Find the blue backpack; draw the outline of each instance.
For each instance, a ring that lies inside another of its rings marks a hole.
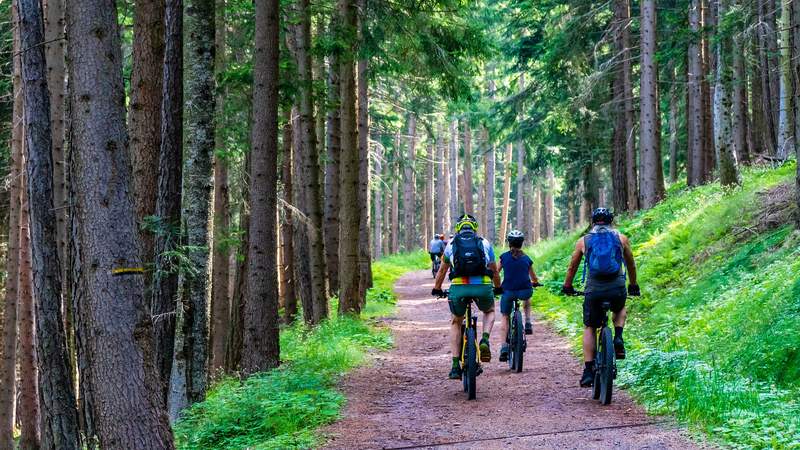
[[[589,273],[593,278],[602,279],[612,279],[619,275],[623,264],[623,249],[621,241],[617,233],[610,231],[603,231],[596,233],[590,233],[585,237],[586,259],[584,263],[584,278],[585,280],[587,268]]]

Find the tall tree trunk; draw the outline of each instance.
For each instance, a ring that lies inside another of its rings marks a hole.
[[[247,375],[279,366],[280,353],[279,344],[277,274],[275,251],[277,246],[276,235],[278,128],[279,21],[279,0],[256,0],[256,26],[254,68],[252,144],[250,175],[250,200],[251,216],[249,228],[247,284],[243,318],[244,332],[244,343],[242,355],[242,369]]]
[[[793,131],[796,143],[800,135],[800,4],[797,2],[792,2],[790,9],[790,20],[791,28],[790,41],[792,84]],[[800,210],[800,164],[797,164],[796,174],[795,201],[799,212]],[[800,162],[800,145],[795,145],[796,157]],[[796,228],[800,228],[800,214],[795,214]]]
[[[359,242],[351,235],[361,227],[359,197],[360,156],[356,104],[355,42],[346,37],[355,35],[357,24],[356,2],[352,0],[337,0],[337,12],[344,38],[347,42],[345,50],[339,55],[339,63],[341,115],[340,201],[339,210],[340,233],[339,238],[339,279],[340,285],[339,300],[339,314],[360,314],[362,303],[360,297]]]
[[[503,192],[501,216],[500,233],[498,238],[502,241],[506,239],[508,228],[510,204],[511,174],[511,166],[513,158],[513,143],[507,143],[503,162],[504,166],[504,175]]]
[[[376,148],[374,169],[379,179],[378,183],[374,183],[373,194],[374,201],[373,202],[374,217],[373,222],[374,231],[373,248],[373,257],[377,260],[383,256],[383,248],[384,244],[383,237],[384,233],[383,228],[383,223],[384,217],[383,210],[384,206],[383,191],[384,193],[383,185],[386,179],[383,172],[383,159],[385,154],[383,146],[377,143]]]
[[[243,323],[245,300],[247,293],[247,283],[249,238],[248,237],[250,216],[243,203],[239,215],[240,219],[239,228],[244,231],[240,244],[241,253],[236,264],[233,292],[231,298],[231,313],[229,335],[226,344],[226,370],[231,373],[241,369],[244,336]],[[250,173],[250,158],[248,153],[245,164],[245,172]],[[249,188],[245,186],[243,194],[245,198],[249,198]]]
[[[459,188],[458,184],[459,180],[459,136],[458,129],[459,125],[457,119],[453,119],[450,123],[450,140],[449,167],[450,206],[450,227],[452,228],[458,218],[460,212],[464,211],[463,201],[459,197]]]
[[[528,192],[526,185],[530,182],[530,178],[524,166],[525,154],[525,146],[524,141],[519,140],[515,142],[516,152],[516,163],[517,167],[516,190],[516,228],[521,231],[526,230],[527,218],[525,210],[526,205],[529,205],[527,196]]]
[[[692,34],[687,51],[687,126],[688,144],[687,165],[688,185],[697,186],[704,182],[705,165],[704,154],[704,100],[702,86],[703,70],[700,40],[701,24],[701,0],[692,0],[689,9],[689,26]]]
[[[281,256],[281,285],[283,286],[280,290],[283,300],[286,323],[292,323],[297,316],[297,298],[295,289],[294,266],[294,244],[293,240],[294,226],[293,214],[289,208],[283,207],[283,220],[280,225],[280,230],[282,247]],[[284,200],[288,205],[292,203],[293,196],[292,161],[293,157],[292,138],[292,130],[289,109],[284,116],[285,122],[283,132],[283,154],[282,177]]]
[[[451,228],[451,201],[452,203],[451,195],[450,176],[451,172],[450,167],[450,146],[447,138],[448,134],[446,128],[442,127],[440,137],[442,140],[441,144],[442,148],[442,160],[440,166],[440,171],[437,178],[441,179],[440,188],[442,200],[441,204],[442,208],[442,227],[439,232],[444,233]]]
[[[641,77],[640,97],[641,101],[640,136],[640,152],[641,175],[640,190],[641,206],[646,209],[651,208],[665,196],[660,144],[660,120],[658,86],[658,66],[655,58],[657,50],[656,39],[656,7],[655,0],[644,0],[641,4]]]
[[[19,227],[19,271],[18,275],[19,285],[18,315],[19,331],[19,351],[20,381],[19,421],[21,425],[19,449],[40,449],[41,439],[39,427],[40,421],[39,395],[38,384],[37,351],[35,346],[36,338],[32,271],[29,206],[28,196],[26,192],[27,184],[26,175],[21,173],[21,181]]]
[[[176,318],[175,314],[178,291],[178,268],[168,255],[181,244],[181,193],[183,148],[183,0],[165,0],[165,48],[162,74],[163,78],[161,113],[161,139],[158,170],[158,190],[155,213],[159,223],[154,244],[154,271],[152,295],[150,306],[154,329],[155,345],[155,360],[161,382],[162,399],[166,405],[172,367]]]
[[[621,113],[619,126],[620,138],[625,146],[625,164],[627,203],[627,210],[634,211],[638,209],[638,197],[636,151],[634,129],[634,113],[632,79],[632,66],[630,28],[631,21],[629,0],[615,0],[616,44],[616,49],[621,61],[621,69],[617,76],[617,82],[621,90],[619,94]]]
[[[537,183],[534,188],[533,195],[532,217],[531,220],[532,236],[533,242],[538,242],[541,240],[542,220],[542,191]]]
[[[668,121],[669,131],[669,175],[671,183],[676,183],[678,175],[678,111],[678,84],[674,82],[670,88],[669,109],[669,117]],[[677,72],[674,63],[670,63],[669,73],[673,80],[677,80]]]
[[[30,208],[30,227],[31,251],[33,259],[36,309],[37,351],[40,356],[39,393],[43,407],[42,428],[42,443],[45,448],[76,448],[80,446],[77,424],[77,412],[66,342],[66,336],[61,308],[61,282],[62,268],[58,255],[57,225],[53,202],[53,182],[52,135],[50,124],[50,101],[47,83],[44,48],[40,45],[44,40],[41,4],[34,0],[19,0],[20,47],[27,50],[22,53],[23,107],[26,162],[27,191]],[[23,234],[19,245],[25,244]]]
[[[710,50],[710,42],[714,40],[716,21],[715,10],[717,0],[701,0],[701,56],[703,77],[701,83],[704,102],[703,117],[704,157],[703,172],[703,183],[712,181],[716,164],[716,154],[714,146],[714,118],[712,113],[714,100],[714,90],[713,79],[715,72],[715,59]]]
[[[62,263],[62,294],[68,293],[66,263],[67,259],[66,255],[68,232],[67,222],[68,218],[65,160],[65,105],[66,85],[65,78],[65,33],[64,0],[49,0],[44,3],[44,35],[48,90],[50,94],[50,116],[52,136],[53,180],[54,204],[56,211],[58,245],[59,259]],[[69,299],[65,295],[64,306],[68,316],[72,313]]]
[[[758,10],[758,25],[757,30],[758,38],[759,61],[761,77],[761,96],[764,122],[763,139],[766,153],[771,156],[776,155],[777,145],[777,128],[779,105],[779,99],[778,66],[775,59],[777,48],[777,34],[775,18],[775,0],[758,0],[757,4]]]
[[[326,244],[325,249],[326,264],[331,293],[338,293],[339,289],[338,275],[339,267],[338,255],[339,247],[339,220],[338,215],[340,202],[339,197],[340,180],[341,126],[339,98],[340,94],[339,67],[339,57],[336,51],[330,55],[327,82],[326,143],[327,151],[327,156],[325,164],[324,183],[325,192],[324,199],[324,215],[325,219],[323,233]],[[336,20],[334,16],[331,20],[330,28],[335,30]]]
[[[738,172],[733,147],[734,138],[732,134],[730,85],[731,73],[730,64],[728,59],[731,51],[730,38],[726,36],[720,35],[716,48],[717,69],[714,107],[717,124],[715,128],[715,142],[717,158],[719,166],[720,181],[723,186],[730,186],[739,183]],[[718,4],[718,14],[721,19],[727,11],[729,0],[720,0]]]
[[[294,28],[295,42],[295,52],[298,76],[298,97],[299,127],[294,131],[299,133],[300,143],[295,147],[301,155],[302,169],[307,176],[295,179],[302,182],[302,186],[297,186],[305,198],[304,211],[310,222],[307,231],[309,250],[308,272],[303,275],[311,277],[311,296],[313,303],[311,323],[319,323],[328,316],[328,308],[326,286],[327,277],[323,236],[323,215],[322,194],[319,176],[320,171],[314,115],[314,101],[311,56],[311,8],[308,0],[299,0],[296,6],[299,22]]]
[[[434,196],[433,218],[434,222],[433,229],[433,233],[426,234],[426,239],[430,239],[430,234],[436,233],[440,233],[444,230],[445,222],[445,200],[446,192],[444,188],[443,177],[447,174],[444,170],[444,158],[445,160],[444,149],[445,145],[443,141],[444,137],[444,130],[440,122],[436,129],[437,135],[435,138],[435,154],[432,150],[428,157],[432,160],[434,173],[433,177],[426,180],[426,183],[431,185]]]
[[[2,318],[0,325],[0,359],[0,449],[14,449],[13,432],[15,421],[16,394],[15,389],[17,376],[16,367],[16,348],[18,324],[17,315],[20,240],[20,197],[21,193],[20,176],[22,170],[23,122],[23,97],[21,79],[21,64],[19,36],[19,27],[15,27],[13,34],[13,103],[11,141],[11,151],[9,165],[9,197],[8,238],[6,250],[6,271],[5,290],[3,299]],[[18,24],[16,1],[12,5],[12,23]]]
[[[175,332],[183,334],[181,343],[176,339],[169,401],[171,418],[175,420],[178,413],[187,406],[204,399],[207,380],[209,323],[208,312],[210,298],[209,273],[210,255],[208,250],[210,241],[209,218],[212,195],[212,161],[215,139],[215,127],[214,122],[215,100],[214,60],[215,56],[215,0],[190,0],[186,7],[186,63],[189,70],[185,85],[188,98],[192,98],[191,107],[186,110],[186,152],[183,171],[183,201],[181,212],[186,231],[186,243],[190,249],[187,256],[192,266],[192,274],[184,271],[179,275],[182,292],[182,310],[178,317],[184,319],[181,328]]]
[[[751,98],[749,103],[751,106],[751,122],[748,128],[751,141],[749,146],[750,150],[753,155],[764,154],[766,144],[764,140],[766,123],[764,116],[762,82],[762,75],[759,62],[750,66],[751,72],[749,75],[750,81],[750,92]],[[759,39],[753,39],[750,50],[750,55],[755,61],[760,61],[759,44]]]
[[[495,149],[490,140],[487,128],[484,126],[482,130],[482,134],[486,148],[486,154],[484,158],[485,194],[485,205],[484,209],[486,214],[485,225],[486,232],[484,236],[491,242],[495,243],[497,239],[495,197],[495,187],[496,183],[495,172]],[[489,92],[494,92],[493,83],[490,82],[491,87]]]
[[[403,198],[404,250],[410,251],[416,248],[417,242],[414,220],[415,210],[415,197],[414,193],[415,183],[414,169],[416,146],[416,115],[411,112],[408,116],[408,136],[409,140],[406,160],[404,161],[403,170],[404,193]]]
[[[777,157],[784,161],[790,154],[794,153],[794,147],[792,123],[790,49],[789,40],[790,31],[791,0],[780,0],[781,8],[781,13],[778,31],[780,38],[779,81],[779,112],[777,141]]]
[[[359,159],[359,187],[358,191],[359,223],[359,300],[364,307],[367,289],[372,287],[372,278],[370,244],[370,198],[369,191],[370,179],[369,124],[368,71],[368,60],[362,55],[357,61],[356,65],[357,69],[356,77],[357,91],[357,135]],[[357,13],[358,42],[363,42],[366,34],[366,26],[367,0],[357,0],[355,5]]]
[[[421,229],[422,239],[421,244],[426,247],[434,232],[435,224],[434,209],[436,208],[435,204],[433,182],[435,175],[435,165],[433,159],[434,150],[433,145],[429,144],[424,162],[425,174],[423,179],[424,187],[424,198],[422,202],[423,219]]]
[[[293,212],[293,223],[294,271],[294,278],[296,282],[296,290],[302,306],[304,321],[310,325],[315,324],[314,303],[311,285],[311,279],[308,275],[310,271],[310,248],[308,236],[309,218],[303,213],[306,209],[307,200],[304,193],[305,178],[308,174],[304,171],[304,157],[301,150],[299,117],[296,106],[291,109],[292,139],[292,173],[294,205],[297,210]]]
[[[80,294],[77,298],[76,320],[80,340],[84,341],[88,357],[82,379],[92,396],[93,415],[101,448],[173,449],[171,432],[158,394],[158,378],[154,362],[151,319],[146,306],[133,200],[130,194],[131,172],[125,125],[124,92],[121,51],[116,9],[112,2],[97,0],[81,0],[67,3],[67,34],[74,37],[92,35],[94,39],[69,38],[71,94],[73,167],[75,194],[75,217],[80,266],[94,268],[80,279]],[[95,95],[97,85],[106,86],[109,90],[101,95]],[[37,265],[36,232],[34,226],[34,260]],[[37,203],[36,197],[31,190],[31,204]],[[53,204],[42,202],[45,209]],[[32,222],[37,220],[34,208]],[[49,331],[37,326],[43,334]],[[37,171],[30,171],[32,180]]]
[[[748,126],[747,81],[744,63],[744,48],[741,37],[734,37],[733,40],[731,102],[733,146],[734,153],[742,164],[749,160],[748,140],[747,138]]]
[[[225,156],[225,143],[221,124],[217,122],[215,133],[215,147],[213,167],[214,174],[213,241],[212,272],[211,324],[210,337],[210,372],[213,374],[224,369],[225,363],[225,343],[227,339],[230,315],[229,283],[230,277],[229,270],[230,264],[229,246],[226,238],[229,232],[230,222],[228,183],[228,160]],[[226,0],[216,0],[215,73],[218,80],[225,71],[226,60],[225,49],[226,33],[225,6]],[[217,90],[216,105],[217,117],[224,117],[224,103],[225,94],[222,88]]]
[[[464,159],[463,161],[464,173],[462,185],[462,193],[464,208],[464,212],[471,214],[475,214],[473,195],[473,190],[472,167],[473,163],[472,158],[472,136],[469,121],[465,119],[464,122]]]
[[[554,224],[555,226],[554,209],[554,202],[555,180],[553,169],[548,167],[546,170],[546,186],[543,195],[542,232],[543,236],[542,237],[546,239],[551,239],[555,236]]]
[[[611,171],[614,195],[614,206],[617,211],[627,211],[629,206],[627,160],[628,155],[627,144],[630,133],[626,128],[627,124],[625,108],[626,104],[624,87],[625,67],[623,60],[614,70],[614,76],[611,81],[612,109],[612,115],[614,126],[612,137]],[[629,25],[629,9],[627,0],[615,0],[613,4],[615,18],[613,23],[615,50],[619,59],[629,59],[629,53],[623,38]]]
[[[397,161],[399,155],[401,151],[399,133],[395,137],[394,154],[390,170],[392,182],[391,203],[391,242],[390,253],[395,254],[399,251],[400,229],[399,202],[399,167]]]
[[[137,1],[134,8],[133,39],[129,124],[130,136],[130,148],[133,166],[133,189],[137,219],[141,223],[149,216],[154,215],[157,196],[158,172],[157,168],[161,137],[161,107],[163,91],[163,79],[162,66],[164,59],[164,0]],[[153,233],[140,226],[139,232],[142,250],[142,259],[145,264],[151,263],[153,256],[154,242]],[[149,281],[146,277],[146,288],[149,288]]]

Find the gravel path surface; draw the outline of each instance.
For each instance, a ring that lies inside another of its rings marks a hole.
[[[429,296],[433,283],[428,270],[402,276],[395,287],[399,297],[397,317],[387,320],[394,333],[395,349],[377,355],[373,364],[355,371],[343,380],[342,388],[348,399],[342,419],[323,430],[329,437],[326,449],[378,449],[421,448],[454,449],[522,449],[535,448],[570,449],[680,449],[709,448],[689,439],[685,432],[667,419],[649,416],[623,392],[616,392],[611,406],[603,406],[591,398],[590,389],[580,388],[577,383],[583,367],[570,352],[565,340],[540,323],[534,323],[534,334],[529,336],[523,373],[511,373],[508,364],[497,362],[500,340],[498,329],[499,311],[492,339],[492,362],[484,365],[485,372],[478,378],[477,401],[467,401],[461,382],[446,379],[450,364],[447,335],[450,316],[446,301]]]

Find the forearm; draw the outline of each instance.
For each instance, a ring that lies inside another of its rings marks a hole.
[[[441,289],[443,283],[446,275],[449,270],[450,265],[446,263],[442,263],[438,272],[435,280],[435,284],[434,289]]]
[[[629,283],[634,285],[638,284],[637,281],[637,273],[635,264],[632,260],[630,263],[626,263],[627,271],[628,271]]]
[[[496,287],[500,287],[501,283],[498,266],[494,263],[493,263],[488,266],[490,271],[492,272],[492,278],[493,286]]]
[[[538,278],[532,266],[531,267],[529,270],[529,272],[530,280],[535,283],[539,282],[538,281]]]

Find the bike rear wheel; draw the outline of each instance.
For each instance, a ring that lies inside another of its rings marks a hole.
[[[518,309],[513,316],[513,332],[511,350],[513,356],[509,359],[513,361],[512,365],[512,369],[518,373],[522,371],[523,367],[524,353],[524,327],[521,313]]]
[[[613,391],[613,381],[615,373],[615,356],[611,329],[605,326],[601,331],[600,341],[601,349],[599,354],[601,364],[599,368],[600,388],[600,400],[603,405],[607,405],[611,403]]]
[[[463,372],[463,379],[465,392],[467,392],[469,400],[474,400],[476,397],[476,380],[478,368],[477,367],[477,351],[475,329],[470,327],[466,332],[466,345],[465,358]]]

